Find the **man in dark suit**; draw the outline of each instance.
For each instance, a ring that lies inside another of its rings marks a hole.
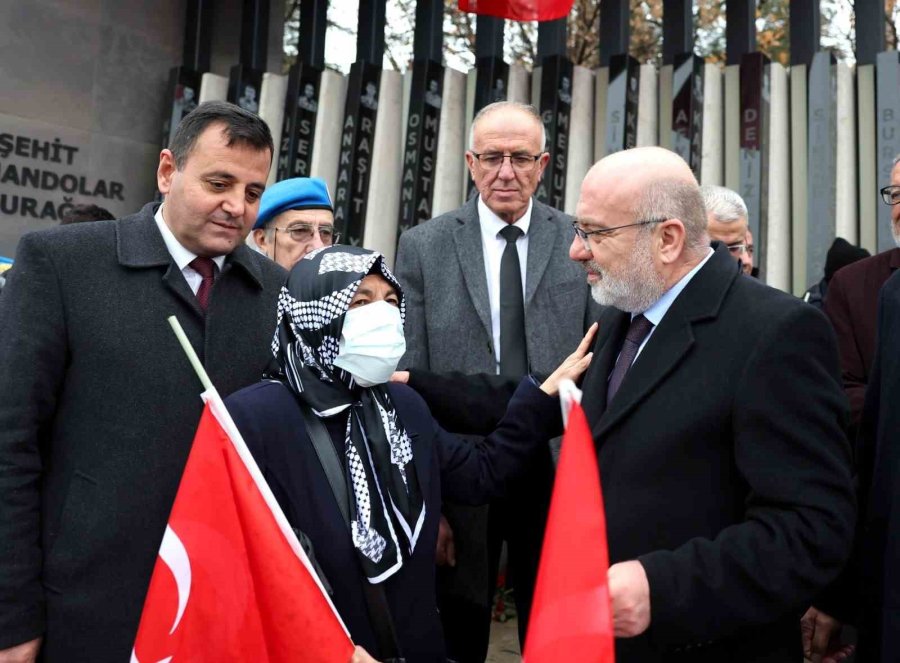
[[[395,270],[407,296],[406,334],[408,351],[400,367],[439,372],[502,374],[518,379],[530,371],[549,375],[576,346],[596,313],[578,266],[565,258],[573,234],[570,217],[537,201],[533,196],[548,160],[543,125],[535,108],[511,102],[497,102],[482,109],[473,121],[466,161],[478,192],[466,205],[402,233]],[[531,473],[510,490],[507,502],[492,504],[490,511],[491,550],[484,554],[484,511],[449,506],[444,510],[458,544],[456,568],[443,567],[440,576],[445,590],[441,594],[442,611],[450,655],[465,662],[485,659],[489,622],[487,610],[491,597],[502,538],[507,539],[520,629],[523,638],[540,549],[544,518],[550,497],[552,464],[539,462]],[[439,545],[445,545],[447,525]]]
[[[182,121],[169,149],[162,150],[156,179],[165,203],[147,205],[138,213],[124,219],[66,226],[23,236],[0,308],[0,660],[33,661],[39,651],[44,661],[128,661],[154,562],[201,410],[200,384],[165,319],[176,314],[219,391],[226,394],[259,379],[270,358],[276,298],[285,274],[279,266],[244,246],[244,240],[253,224],[274,151],[269,130],[259,117],[226,103],[200,105]]]
[[[609,581],[619,662],[688,661],[798,661],[801,657],[798,620],[818,592],[836,577],[850,553],[855,516],[849,449],[843,430],[846,402],[841,392],[834,335],[821,313],[792,297],[738,273],[726,248],[709,249],[702,198],[690,169],[677,155],[659,148],[640,148],[610,155],[591,168],[582,186],[571,257],[583,265],[596,300],[606,306],[583,387],[583,403],[597,447],[606,511],[610,562]]]
[[[877,319],[877,344],[864,406],[858,441],[858,467],[860,483],[861,545],[859,553],[860,585],[862,597],[859,625],[858,660],[888,663],[900,659],[900,645],[896,639],[900,629],[900,511],[900,451],[896,442],[900,437],[900,411],[896,406],[896,396],[900,391],[900,273],[894,273],[880,291]]]
[[[854,263],[837,271],[831,279],[824,305],[824,311],[832,323],[837,334],[844,388],[850,401],[851,409],[851,421],[854,431],[860,419],[874,354],[878,294],[881,287],[900,266],[900,249],[895,248]],[[897,155],[891,175],[891,182],[881,192],[884,203],[891,206],[892,233],[896,243],[900,246],[900,155]]]

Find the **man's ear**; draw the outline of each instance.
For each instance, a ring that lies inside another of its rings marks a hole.
[[[474,172],[475,162],[475,158],[471,150],[467,150],[465,153],[465,158],[468,169],[471,177],[474,182],[475,176]]]
[[[538,161],[538,182],[542,179],[544,172],[545,174],[546,167],[550,159],[550,155],[548,151],[543,151]]]
[[[660,224],[658,236],[660,260],[665,264],[672,264],[682,256],[684,248],[686,234],[684,226],[681,220],[677,219],[668,219]]]
[[[271,258],[268,245],[266,241],[266,232],[264,228],[257,228],[252,231],[254,241],[259,249],[269,257]]]
[[[177,169],[173,153],[168,149],[163,149],[160,154],[160,157],[157,174],[157,178],[158,190],[165,196],[171,188],[172,180]]]

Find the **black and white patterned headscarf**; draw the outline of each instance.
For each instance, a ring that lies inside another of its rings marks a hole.
[[[385,385],[363,388],[355,384],[350,374],[334,365],[345,315],[362,279],[371,273],[381,275],[396,289],[400,302],[401,318],[405,317],[405,303],[400,286],[379,253],[357,247],[333,246],[319,249],[308,254],[294,266],[279,296],[277,313],[278,321],[272,348],[286,382],[302,403],[310,407],[317,416],[326,417],[349,409],[345,441],[347,483],[349,492],[351,537],[369,581],[375,583],[385,580],[402,567],[404,555],[412,554],[425,517],[425,507],[413,459],[411,442],[396,413]]]

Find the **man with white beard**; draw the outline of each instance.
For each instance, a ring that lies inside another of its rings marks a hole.
[[[841,390],[834,335],[822,314],[799,300],[738,273],[727,247],[709,248],[705,211],[697,182],[686,163],[674,153],[658,148],[639,148],[610,155],[591,168],[582,185],[570,257],[584,266],[595,301],[608,307],[601,316],[591,364],[584,379],[582,401],[598,450],[609,542],[609,588],[619,662],[692,661],[800,661],[799,617],[819,592],[839,574],[850,552],[855,520],[849,448],[842,426],[846,407]]]
[[[851,441],[859,422],[876,347],[876,325],[878,296],[880,288],[900,266],[900,155],[896,156],[891,174],[891,182],[880,191],[883,203],[891,206],[891,230],[897,247],[851,264],[837,271],[830,281],[824,307],[824,311],[832,323],[837,334],[843,383],[846,394],[850,400],[852,426]]]

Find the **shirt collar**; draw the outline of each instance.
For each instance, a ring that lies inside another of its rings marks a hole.
[[[169,252],[179,269],[182,270],[187,266],[198,256],[187,249],[179,242],[170,229],[164,219],[163,214],[164,203],[156,211],[154,218]],[[217,256],[212,258],[221,273],[225,259],[225,255]]]
[[[509,225],[508,223],[503,220],[486,205],[479,194],[478,203],[478,208],[479,218],[483,232],[486,237],[496,238],[501,230]],[[532,214],[533,204],[533,200],[529,198],[529,204],[524,214],[512,224],[518,227],[523,231],[523,235],[527,236]]]
[[[644,317],[651,322],[654,326],[658,326],[662,319],[676,299],[696,274],[706,263],[714,253],[713,249],[709,248],[706,256],[692,269],[686,274],[673,286],[661,296],[659,300],[643,312]]]

